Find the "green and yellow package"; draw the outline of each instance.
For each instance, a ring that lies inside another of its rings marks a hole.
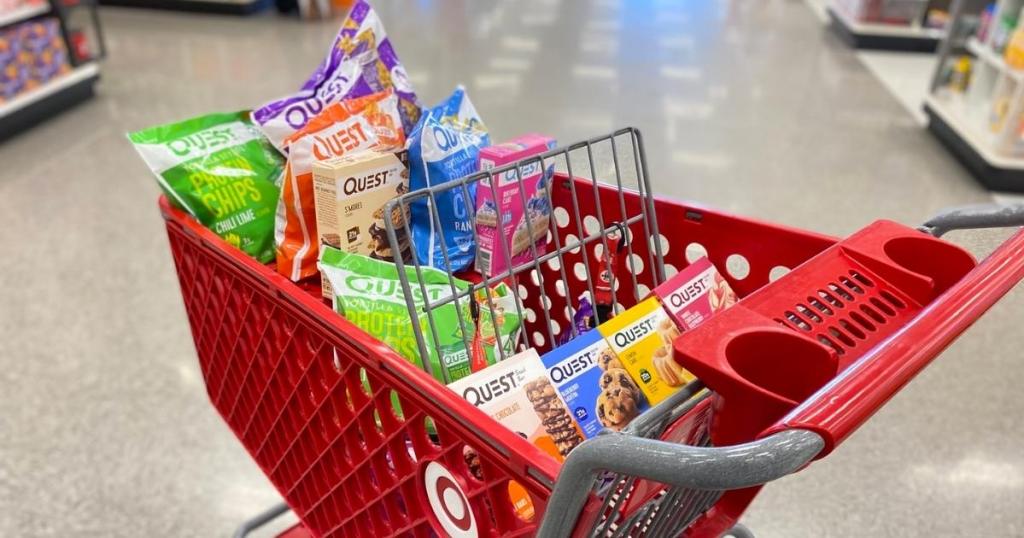
[[[342,251],[322,244],[319,267],[332,286],[334,309],[354,324],[386,344],[418,367],[423,368],[424,364],[419,352],[415,332],[399,277],[398,268],[392,263]],[[412,266],[404,269],[411,284],[413,297],[418,315],[416,321],[426,341],[430,370],[437,380],[444,382],[444,371],[449,382],[471,374],[471,363],[466,344],[472,340],[475,327],[468,298],[460,300],[458,309],[453,301],[434,308],[430,312],[437,334],[436,344],[424,307],[427,302],[434,304],[452,295],[452,286],[449,275],[437,269],[421,267],[423,289]],[[511,356],[516,334],[521,324],[515,312],[514,297],[503,283],[492,291],[493,302],[500,313],[495,325],[485,307],[481,309],[481,328],[485,336],[484,347],[487,363],[492,364],[496,359],[494,328],[496,324],[507,354]],[[457,279],[452,279],[458,293],[466,292],[470,283]],[[486,295],[478,294],[477,300],[485,299]],[[463,326],[467,332],[467,338],[463,338]],[[423,287],[429,300],[424,301]]]
[[[264,264],[275,258],[274,229],[275,211],[280,190],[279,183],[283,167],[283,158],[252,123],[247,111],[233,113],[210,114],[179,122],[157,126],[128,134],[128,138],[156,176],[160,186],[173,205],[187,212],[226,241]]]

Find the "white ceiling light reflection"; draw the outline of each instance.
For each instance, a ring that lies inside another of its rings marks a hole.
[[[658,39],[658,46],[667,50],[677,50],[692,51],[695,46],[695,39],[691,36],[663,36]]]
[[[518,36],[507,36],[502,39],[501,44],[502,48],[512,51],[519,52],[525,52],[534,53],[539,51],[541,47],[540,40],[533,38],[529,38]]]
[[[505,57],[500,57],[496,56],[491,58],[490,63],[490,69],[498,71],[507,71],[520,72],[529,70],[532,65],[530,60],[521,58]]]
[[[588,112],[584,113],[570,114],[563,122],[569,126],[570,132],[585,133],[581,136],[591,136],[595,133],[603,133],[613,131],[613,120],[611,116],[595,114]],[[576,164],[574,160],[574,168]]]
[[[617,52],[619,47],[619,43],[617,39],[611,38],[605,35],[596,35],[581,38],[580,45],[580,50],[584,52],[593,53],[600,53],[613,54]]]
[[[555,22],[556,18],[555,14],[551,13],[546,13],[532,12],[533,11],[524,13],[521,17],[521,23],[525,26],[547,26],[551,25]]]
[[[659,71],[662,77],[672,80],[697,81],[701,79],[702,75],[700,70],[694,67],[664,65],[661,66]]]
[[[590,65],[578,64],[573,66],[572,71],[572,77],[577,78],[611,80],[615,79],[617,75],[617,71],[613,68],[609,66],[599,65]]]
[[[587,22],[586,27],[588,30],[597,31],[613,32],[621,30],[621,22],[613,19],[609,19],[607,20],[591,20]]]
[[[1019,465],[1009,462],[993,461],[991,458],[975,456],[965,457],[951,466],[946,462],[939,464],[928,464],[911,466],[910,472],[915,479],[931,482],[937,487],[953,488],[964,487],[965,494],[971,493],[969,488],[984,487],[992,487],[1012,489],[1019,489],[1024,488],[1024,470]]]
[[[518,74],[504,73],[498,73],[494,74],[488,73],[482,73],[473,77],[474,89],[488,91],[504,90],[517,92],[521,83],[521,78]]]
[[[689,167],[719,170],[731,167],[734,163],[734,159],[727,154],[722,152],[697,152],[678,150],[672,152],[671,157],[673,163]]]

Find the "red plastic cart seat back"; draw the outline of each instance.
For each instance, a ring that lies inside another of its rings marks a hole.
[[[675,343],[675,359],[705,382],[716,394],[716,413],[712,433],[713,443],[723,446],[751,440],[766,427],[805,400],[863,354],[896,332],[936,297],[977,265],[972,256],[961,248],[890,221],[877,221],[740,301],[736,306],[719,314],[695,330],[683,334]]]
[[[532,533],[544,510],[557,464],[519,436],[507,431],[384,346],[330,311],[317,296],[309,295],[261,265],[235,251],[180,212],[163,205],[170,242],[203,376],[212,403],[313,536],[370,537],[399,535],[431,536],[446,528],[475,528],[480,536],[514,536]],[[513,479],[530,493],[536,514],[532,521],[521,521],[515,514],[507,491]]]
[[[646,230],[642,221],[635,222],[628,227],[629,248],[620,251],[614,298],[622,309],[629,308],[648,295],[658,282],[655,265],[654,241],[660,242],[667,278],[705,255],[721,269],[738,259],[744,271],[722,272],[741,297],[769,283],[771,272],[797,266],[834,243],[834,238],[736,216],[674,200],[654,198],[654,209],[659,225],[658,237],[650,237],[651,227]],[[613,234],[608,241],[594,241],[565,255],[563,265],[556,258],[540,264],[541,272],[530,271],[517,280],[518,290],[524,305],[528,341],[544,353],[552,347],[547,331],[545,315],[550,317],[551,331],[556,338],[569,329],[579,296],[588,295],[587,274],[597,276],[608,268],[604,257],[620,237]],[[557,245],[564,246],[594,235],[618,222],[641,214],[642,197],[635,191],[620,192],[617,186],[577,177],[572,180],[566,174],[556,174],[552,182],[553,229],[557,232]],[[547,244],[550,252],[555,246],[555,238],[549,237]],[[578,219],[573,201],[574,189],[579,212]]]

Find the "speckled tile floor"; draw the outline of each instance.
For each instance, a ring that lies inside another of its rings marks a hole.
[[[247,108],[296,88],[321,57],[338,22],[306,24],[268,14],[249,19],[104,8],[110,52],[97,98],[0,146],[0,276],[0,508],[0,536],[227,536],[240,521],[275,501],[275,493],[209,405],[204,393],[159,213],[156,185],[123,136],[126,131],[203,113]],[[536,130],[570,141],[623,125],[636,125],[645,132],[654,186],[661,194],[694,199],[729,210],[834,234],[848,234],[878,216],[915,224],[943,206],[991,200],[854,57],[798,0],[523,2],[377,2],[395,45],[424,103],[434,103],[463,81],[496,139]],[[763,537],[877,536],[1024,536],[1024,363],[1021,359],[1024,292],[1014,291],[828,460],[766,488],[744,520]],[[950,236],[982,254],[1006,234],[981,232]]]

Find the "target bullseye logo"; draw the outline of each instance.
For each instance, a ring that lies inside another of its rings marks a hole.
[[[423,473],[423,488],[430,506],[437,521],[446,534],[453,538],[474,538],[478,536],[478,531],[474,516],[467,497],[451,473],[443,465],[436,461],[430,461],[425,465]]]

